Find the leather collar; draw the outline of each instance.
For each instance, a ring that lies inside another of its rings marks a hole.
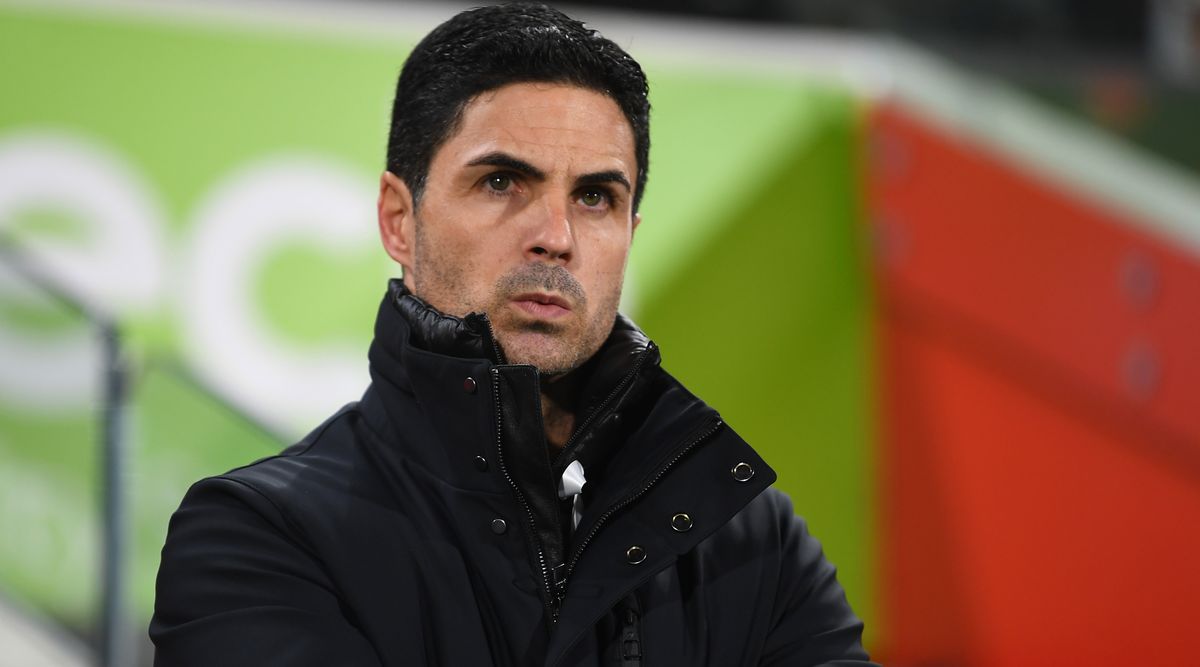
[[[575,372],[583,373],[586,379],[582,383],[575,431],[563,452],[554,462],[557,474],[574,460],[580,459],[589,470],[608,454],[597,443],[613,440],[620,423],[631,421],[620,417],[642,398],[653,383],[661,361],[657,346],[626,316],[618,314],[609,337],[594,356]],[[376,325],[376,344],[372,350],[372,364],[376,371],[405,388],[412,384],[404,368],[404,358],[411,349],[457,359],[484,360],[493,364],[505,364],[503,353],[495,341],[486,314],[473,312],[461,318],[442,313],[408,290],[401,279],[391,279]]]

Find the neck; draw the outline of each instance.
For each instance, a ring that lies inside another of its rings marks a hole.
[[[556,452],[562,449],[574,430],[579,396],[579,384],[578,373],[571,372],[557,377],[543,377],[541,385],[541,405],[546,441],[552,452]]]

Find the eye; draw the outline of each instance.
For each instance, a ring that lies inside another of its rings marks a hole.
[[[579,200],[584,206],[591,208],[598,208],[607,202],[608,198],[607,193],[600,190],[586,190],[581,193]]]
[[[512,185],[512,178],[504,173],[499,173],[488,176],[485,180],[486,187],[491,191],[499,193],[508,191]]]

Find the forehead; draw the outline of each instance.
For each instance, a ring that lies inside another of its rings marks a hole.
[[[517,83],[482,93],[468,103],[456,130],[434,156],[434,164],[450,159],[450,166],[477,155],[495,151],[511,152],[524,159],[540,159],[553,164],[541,165],[547,168],[586,164],[589,170],[599,162],[614,163],[600,166],[607,169],[622,168],[632,179],[637,175],[633,131],[626,117],[611,97],[593,90],[572,85],[549,83]]]

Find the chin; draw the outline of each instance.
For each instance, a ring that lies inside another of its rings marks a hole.
[[[525,364],[535,366],[543,375],[560,375],[574,370],[591,356],[583,348],[578,341],[566,339],[560,334],[524,331],[518,334],[506,336],[501,335],[501,344],[508,362],[514,364]]]
[[[543,374],[554,375],[566,373],[578,366],[582,362],[576,363],[577,354],[573,354],[566,350],[541,348],[537,349],[530,349],[519,346],[515,346],[511,351],[505,350],[508,363],[534,365]]]

